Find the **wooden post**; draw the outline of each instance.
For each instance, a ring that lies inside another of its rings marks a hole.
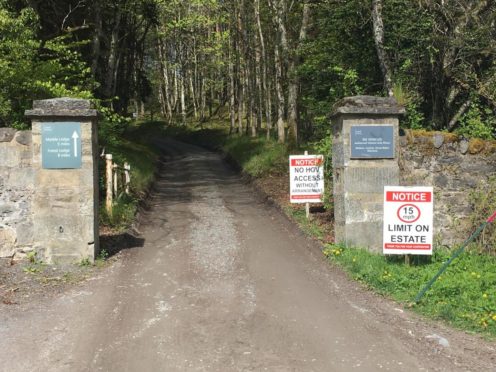
[[[124,163],[125,184],[125,192],[128,196],[130,193],[130,180],[131,182],[130,173],[131,167],[129,163],[125,162],[127,163]]]
[[[106,161],[106,209],[109,216],[113,215],[112,214],[113,194],[113,169],[112,154],[107,154],[105,155]]]
[[[113,194],[116,199],[118,196],[118,168],[117,164],[113,164]]]
[[[306,214],[306,218],[309,219],[310,217],[310,203],[307,202],[305,205]],[[308,155],[308,151],[306,151],[305,150],[304,155]]]

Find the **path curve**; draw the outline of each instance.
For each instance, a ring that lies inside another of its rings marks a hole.
[[[430,324],[363,289],[325,261],[313,242],[307,239],[275,209],[265,204],[241,178],[230,170],[217,154],[172,140],[162,140],[161,145],[166,155],[166,162],[150,201],[152,207],[143,217],[142,233],[145,243],[144,247],[122,252],[120,259],[98,277],[55,299],[45,301],[22,312],[0,308],[0,350],[3,355],[0,366],[3,371],[350,371],[434,371],[495,370],[494,345],[435,324]],[[436,335],[447,339],[449,347],[442,346]]]

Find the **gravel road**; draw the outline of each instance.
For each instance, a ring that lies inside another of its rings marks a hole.
[[[12,372],[21,371],[385,371],[496,371],[495,344],[423,320],[396,305],[369,292],[347,278],[339,269],[328,266],[314,243],[306,238],[274,208],[270,206],[223,163],[219,155],[171,140],[163,140],[162,145],[167,159],[150,201],[151,208],[143,216],[142,232],[143,246],[121,252],[120,259],[100,274],[55,299],[48,299],[20,311],[14,307],[0,307],[0,370]]]

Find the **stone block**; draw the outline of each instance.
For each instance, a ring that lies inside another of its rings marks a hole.
[[[12,128],[0,128],[0,143],[3,142],[10,142],[13,140],[16,133],[16,130]]]
[[[350,247],[355,248],[365,248],[370,251],[379,253],[382,252],[383,226],[383,221],[367,221],[365,222],[356,222],[347,224],[345,228],[346,232],[346,237],[345,244]]]
[[[48,188],[53,188],[55,184],[57,188],[64,187],[79,187],[81,184],[81,176],[79,170],[71,169],[40,169],[37,173],[36,181],[38,185],[47,185]]]
[[[405,109],[401,106],[400,107],[394,98],[390,97],[362,96],[356,96],[352,97],[345,97],[334,105],[331,116],[343,115],[342,114],[367,116],[376,115],[385,115],[394,117],[399,115],[405,113]]]
[[[462,162],[462,158],[460,156],[456,155],[450,155],[446,156],[438,157],[437,162],[440,164],[448,165],[453,164],[459,164]]]
[[[33,229],[34,227],[32,221],[26,221],[28,222],[21,223],[16,226],[17,236],[17,244],[19,247],[23,247],[30,246],[33,244]]]
[[[346,168],[343,175],[344,189],[346,192],[353,193],[383,193],[384,189],[384,186],[391,186],[398,185],[399,181],[399,168],[396,163],[391,165],[387,164],[382,167],[378,166],[370,167],[365,166],[369,161],[363,160],[359,166],[351,167]]]
[[[0,146],[0,166],[14,168],[19,166],[20,160],[20,155],[19,151],[16,146],[10,144],[2,143],[2,146]]]
[[[449,183],[448,177],[444,174],[440,173],[442,174],[437,174],[434,178],[434,186],[439,187],[444,189],[445,188],[448,186],[448,181]]]
[[[345,159],[344,152],[344,147],[342,143],[338,142],[339,143],[333,143],[333,152],[332,159],[333,167],[343,167],[344,165],[344,157]]]
[[[15,141],[19,144],[24,146],[28,146],[32,144],[32,136],[31,131],[20,131],[15,134]]]
[[[12,186],[15,186],[22,189],[28,190],[32,190],[34,187],[34,172],[32,168],[12,168],[7,172],[7,176],[6,183]]]
[[[444,142],[444,135],[440,133],[435,133],[433,137],[433,143],[435,148],[437,149],[441,148]]]
[[[15,252],[17,236],[15,230],[11,227],[3,225],[0,225],[0,258],[12,257]]]
[[[8,216],[13,214],[16,209],[17,209],[15,205],[11,203],[0,203],[0,218],[3,218],[8,217]]]

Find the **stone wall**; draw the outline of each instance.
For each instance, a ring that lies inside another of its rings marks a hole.
[[[461,243],[468,235],[472,228],[470,221],[472,210],[469,196],[470,192],[479,187],[487,187],[489,178],[496,175],[496,143],[488,141],[459,139],[456,135],[437,133],[417,133],[407,130],[400,138],[400,184],[406,186],[433,186],[435,198],[434,205],[434,213],[435,241],[441,244],[450,245]],[[481,222],[489,216],[480,216]]]
[[[32,135],[30,131],[19,132],[10,128],[0,128],[0,257],[12,256],[16,253],[22,253],[31,250],[33,245],[33,228],[32,203],[34,192],[34,175],[32,167]]]

